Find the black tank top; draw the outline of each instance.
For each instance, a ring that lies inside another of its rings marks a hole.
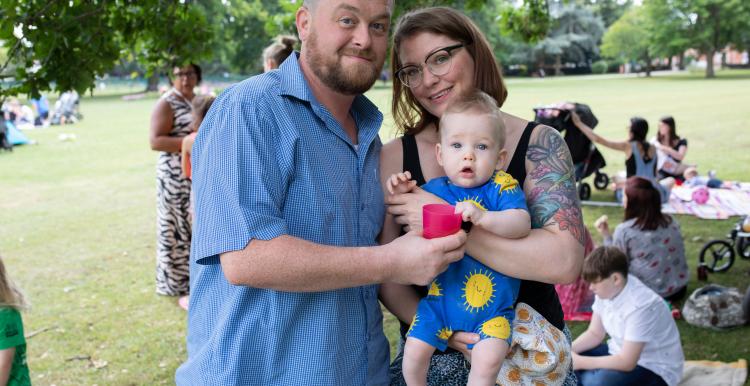
[[[522,280],[520,286],[517,302],[522,302],[528,304],[543,316],[558,329],[563,330],[564,326],[563,313],[559,299],[553,285],[534,281]],[[507,170],[523,187],[526,178],[525,159],[531,134],[534,128],[540,124],[534,122],[529,122],[523,132]],[[416,182],[420,186],[426,183],[420,164],[417,144],[414,135],[405,134],[402,138],[403,158],[403,171],[409,171]],[[428,287],[413,286],[421,299],[427,295]],[[401,334],[404,339],[409,328],[408,324],[400,322]],[[449,347],[445,353],[454,352]],[[440,350],[435,353],[440,354]]]

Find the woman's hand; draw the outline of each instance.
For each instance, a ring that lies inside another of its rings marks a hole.
[[[448,346],[452,348],[457,351],[461,352],[468,361],[471,361],[471,350],[466,346],[469,344],[474,344],[478,342],[480,338],[478,334],[460,331],[453,334],[452,335],[448,342]]]
[[[575,110],[570,110],[569,109],[572,122],[579,128],[582,123],[580,117]]]
[[[422,207],[427,204],[446,204],[446,202],[438,197],[416,186],[411,192],[398,194],[393,194],[386,197],[387,211],[394,217],[397,224],[404,226],[407,232],[415,230],[422,232]]]

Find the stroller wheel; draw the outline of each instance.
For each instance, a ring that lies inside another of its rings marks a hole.
[[[578,192],[580,200],[588,200],[591,196],[591,188],[589,184],[584,182],[583,182],[579,184],[578,188]]]
[[[728,270],[732,265],[734,261],[734,251],[731,244],[724,240],[713,240],[704,245],[700,252],[699,259],[700,265],[704,266],[711,272],[722,272]]]
[[[736,250],[740,257],[744,259],[750,259],[750,238],[746,237],[737,237],[736,242]]]
[[[603,173],[596,172],[594,180],[594,185],[598,190],[602,190],[606,189],[609,184],[609,178],[607,174]]]

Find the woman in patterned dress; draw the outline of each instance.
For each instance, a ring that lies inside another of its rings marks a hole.
[[[201,68],[194,64],[173,68],[173,87],[160,98],[151,116],[150,135],[150,144],[152,149],[159,152],[157,167],[157,247],[156,291],[159,295],[182,296],[179,304],[187,304],[187,296],[189,289],[189,260],[191,236],[191,225],[189,213],[190,180],[182,176],[181,159],[181,148],[183,137],[191,133],[192,111],[191,102],[195,94],[193,90],[201,80]]]
[[[687,294],[688,270],[683,239],[679,223],[674,218],[661,212],[660,194],[650,181],[641,177],[631,177],[626,181],[624,207],[625,205],[624,221],[617,226],[613,235],[610,231],[606,217],[597,220],[596,226],[604,240],[604,245],[614,245],[625,253],[629,262],[629,273],[635,276],[655,292],[667,300],[674,301],[682,299]]]

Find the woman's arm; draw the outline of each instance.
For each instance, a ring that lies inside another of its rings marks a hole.
[[[189,173],[191,167],[190,162],[190,156],[192,151],[192,147],[194,143],[197,134],[198,133],[194,132],[182,138],[181,151],[182,156],[181,159],[183,174],[182,172],[183,177],[190,178],[190,171]]]
[[[538,126],[532,133],[526,157],[526,169],[528,174],[524,186],[533,229],[527,237],[513,240],[496,237],[489,232],[480,228],[472,229],[467,244],[467,253],[487,266],[512,277],[549,283],[570,283],[579,276],[584,255],[585,234],[580,205],[578,201],[572,162],[569,151],[564,141],[556,130],[546,126]]]
[[[6,385],[9,379],[11,369],[16,350],[15,346],[0,351],[0,385]]]
[[[686,154],[687,150],[687,145],[685,144],[680,145],[676,151],[671,147],[659,144],[659,149],[668,155],[676,161],[681,162],[684,158]]]
[[[182,137],[175,137],[169,136],[173,126],[174,119],[172,110],[168,103],[163,99],[159,99],[151,117],[149,138],[150,144],[152,150],[176,153],[180,152],[182,144]]]
[[[589,126],[582,122],[580,118],[575,111],[571,111],[571,119],[575,126],[579,128],[581,132],[585,135],[593,142],[597,143],[615,150],[627,152],[630,147],[629,143],[626,141],[611,141],[593,132],[593,131]]]

